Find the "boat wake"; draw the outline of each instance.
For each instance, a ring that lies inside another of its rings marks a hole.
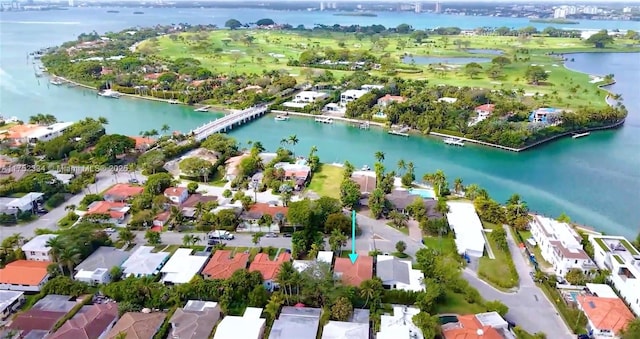
[[[21,95],[25,95],[15,86],[15,82],[12,76],[0,67],[0,89],[8,91],[14,94]]]

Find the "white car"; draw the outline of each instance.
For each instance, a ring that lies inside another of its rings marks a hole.
[[[108,234],[112,234],[116,232],[116,230],[112,228],[106,228],[104,231]]]

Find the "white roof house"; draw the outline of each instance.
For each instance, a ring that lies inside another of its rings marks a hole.
[[[113,247],[101,246],[87,258],[85,260],[75,267],[76,274],[74,275],[74,279],[80,281],[91,284],[109,283],[111,279],[110,272],[113,267],[118,267],[129,257],[130,253]]]
[[[615,288],[619,291],[620,295],[627,303],[636,316],[640,316],[640,251],[631,244],[626,238],[619,236],[594,235],[589,235],[589,242],[593,245],[594,251],[594,260],[599,268],[609,270],[611,273],[609,279]]]
[[[24,300],[24,292],[20,291],[16,291],[0,290],[0,319],[4,319],[8,317],[12,313],[16,311],[21,307]]]
[[[169,257],[170,253],[166,252],[161,252],[153,253],[152,251],[155,247],[147,246],[141,246],[134,252],[131,255],[122,265],[123,270],[123,274],[125,277],[132,276],[145,276],[157,274]]]
[[[193,249],[179,248],[162,268],[160,272],[163,274],[162,282],[165,283],[177,284],[190,282],[195,275],[203,268],[209,257],[205,256],[191,255]]]
[[[35,139],[41,141],[47,141],[52,139],[60,135],[74,123],[72,122],[59,122],[40,128],[36,129],[27,136],[29,140]]]
[[[358,99],[369,92],[369,91],[365,90],[361,90],[351,89],[352,90],[347,90],[341,93],[340,100],[341,105],[345,105],[350,102],[354,101]]]
[[[609,285],[605,284],[601,284],[587,283],[586,286],[587,290],[592,294],[598,297],[605,298],[618,298],[617,294],[615,292]]]
[[[328,95],[327,93],[312,91],[302,91],[297,94],[296,94],[294,98],[294,102],[307,103],[311,103],[316,101],[320,99],[326,98]]]
[[[378,255],[376,259],[377,263],[376,272],[376,276],[380,278],[385,286],[388,286],[392,289],[411,291],[422,291],[426,288],[423,283],[424,275],[420,270],[412,269],[412,264],[410,260],[400,260],[394,256],[386,255]]]
[[[329,321],[324,327],[322,333],[322,339],[336,339],[369,338],[369,310],[365,309],[360,309],[354,308],[352,316],[348,321]]]
[[[375,89],[380,90],[384,88],[384,87],[385,86],[381,85],[366,84],[361,86],[361,89],[366,91],[370,91]]]
[[[412,307],[394,305],[393,310],[393,315],[388,315],[386,314],[381,316],[380,330],[375,337],[378,339],[424,339],[422,332],[413,324],[412,317],[419,313],[419,309]]]
[[[319,251],[316,260],[319,262],[323,262],[328,264],[331,265],[333,260],[334,253],[331,251]]]
[[[58,171],[54,171],[52,170],[45,173],[53,175],[55,178],[64,184],[69,184],[71,180],[76,176],[73,174],[62,173]]]
[[[247,307],[242,317],[236,316],[225,316],[218,325],[213,339],[236,339],[240,338],[245,339],[259,339],[263,337],[265,327],[266,319],[260,318],[263,309],[259,308]]]
[[[52,261],[52,258],[50,254],[50,247],[46,245],[50,239],[58,237],[54,234],[43,234],[35,237],[28,242],[24,244],[21,248],[26,257],[27,260],[40,261]]]
[[[15,199],[8,203],[7,203],[6,207],[10,209],[17,209],[21,211],[26,211],[34,209],[33,203],[39,200],[41,200],[45,193],[35,192],[30,192],[23,196]]]
[[[564,277],[566,273],[572,269],[579,269],[587,275],[591,269],[596,269],[596,266],[584,250],[581,243],[581,236],[569,224],[557,221],[553,219],[535,215],[530,223],[531,234],[538,244],[543,258],[553,266],[556,275]]]
[[[483,232],[484,228],[476,212],[473,204],[465,202],[447,202],[449,209],[447,216],[448,222],[455,235],[455,242],[459,254],[466,254],[475,257],[482,257],[485,247],[485,240]]]

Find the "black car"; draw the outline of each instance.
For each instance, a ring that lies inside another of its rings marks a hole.
[[[591,339],[591,337],[589,335],[585,334],[581,334],[577,336],[577,339]]]
[[[288,238],[292,237],[293,236],[289,233],[285,233],[284,235],[283,233],[283,237]]]

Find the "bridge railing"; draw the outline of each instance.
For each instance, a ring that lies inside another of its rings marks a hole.
[[[260,112],[266,111],[268,107],[267,105],[260,105],[258,106],[253,106],[244,110],[233,113],[212,121],[197,128],[192,131],[198,137],[200,137],[200,134],[207,134],[209,135],[215,133],[210,131],[213,129],[228,127],[224,125],[230,125],[234,124],[247,117]]]

